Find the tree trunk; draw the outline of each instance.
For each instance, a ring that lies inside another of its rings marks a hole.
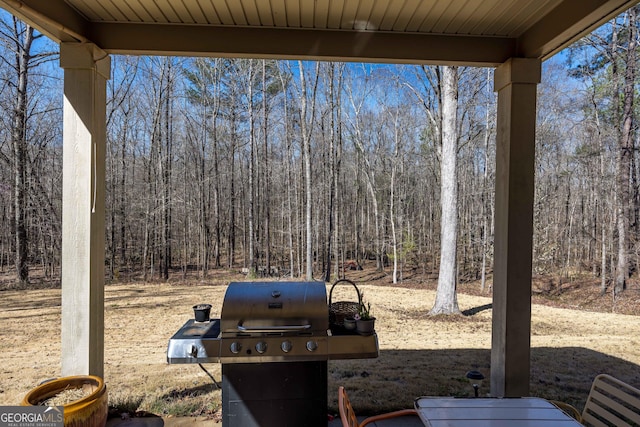
[[[235,157],[237,141],[236,128],[236,118],[235,105],[232,106],[231,121],[231,139],[230,162],[230,177],[229,202],[230,206],[229,210],[228,227],[228,268],[232,268],[234,263],[235,245],[236,241],[235,218],[235,205],[236,201],[235,186]]]
[[[283,116],[285,117],[284,124],[284,137],[286,148],[286,159],[284,159],[286,182],[290,184],[286,186],[286,221],[286,231],[287,243],[289,262],[289,276],[294,278],[294,257],[293,232],[292,183],[292,151],[288,112],[288,93],[286,87],[286,79],[283,71],[279,68],[279,77],[283,90]]]
[[[253,60],[248,60],[249,64],[247,88],[247,95],[249,122],[249,141],[250,149],[248,182],[249,180],[248,199],[249,206],[248,209],[248,256],[249,260],[248,265],[250,275],[254,276],[256,273],[255,248],[255,205],[254,197],[255,193],[255,151],[256,149],[253,110]]]
[[[629,250],[630,208],[630,176],[631,158],[633,154],[633,142],[632,137],[635,72],[636,56],[636,8],[629,9],[628,45],[626,51],[626,68],[624,78],[623,101],[622,131],[619,146],[616,173],[617,177],[616,182],[618,198],[617,203],[618,257],[614,289],[615,294],[623,292],[626,288],[626,281],[629,276],[629,265],[628,254]]]
[[[219,67],[221,67],[220,60],[216,59],[214,64],[216,77],[215,82],[214,103],[212,122],[212,135],[213,141],[212,145],[213,157],[214,189],[215,238],[214,259],[214,267],[221,267],[222,238],[221,213],[221,193],[220,188],[221,184],[219,168],[219,157],[218,153],[219,149],[218,142],[218,117],[220,108],[219,93],[221,82]]]
[[[332,245],[334,242],[334,232],[336,216],[335,213],[335,204],[337,185],[338,181],[337,177],[339,173],[338,142],[340,137],[336,128],[337,124],[336,122],[340,120],[340,108],[339,95],[340,87],[335,88],[335,78],[336,64],[332,62],[329,66],[329,88],[330,110],[331,117],[330,120],[329,175],[329,197],[327,209],[327,222],[325,271],[324,282],[331,282],[332,258]]]
[[[391,228],[391,233],[393,256],[393,269],[392,280],[393,284],[398,284],[398,278],[399,262],[398,241],[396,227],[396,211],[395,207],[397,171],[399,167],[401,138],[399,134],[399,112],[397,109],[394,113],[394,152],[392,160],[390,181],[389,212],[389,217]]]
[[[397,164],[396,165],[398,154],[398,142],[396,137],[396,141],[394,157],[394,164],[392,165],[390,181],[390,199],[389,212],[391,227],[392,246],[393,254],[393,264],[392,283],[397,285],[398,281],[398,242],[396,230],[395,207],[394,201],[395,197],[395,183]]]
[[[28,256],[28,237],[26,217],[27,213],[27,194],[28,190],[27,173],[27,151],[26,130],[28,95],[29,64],[31,57],[31,47],[34,39],[33,28],[26,25],[21,35],[18,29],[19,21],[14,17],[15,38],[21,40],[17,44],[16,61],[15,68],[18,73],[15,104],[13,112],[12,139],[14,154],[14,222],[15,248],[15,265],[18,281],[22,284],[28,283],[29,279]]]
[[[306,237],[306,280],[310,281],[313,280],[313,246],[312,213],[312,206],[313,202],[312,191],[311,156],[311,132],[314,120],[316,91],[319,74],[319,63],[316,64],[315,77],[315,81],[311,96],[312,104],[309,112],[307,100],[307,85],[304,70],[304,65],[302,61],[298,61],[301,92],[301,120],[302,146],[305,186],[305,215]]]
[[[270,237],[271,221],[271,205],[270,188],[271,172],[269,163],[268,136],[269,112],[267,100],[268,91],[267,90],[267,78],[266,60],[262,60],[262,88],[263,132],[264,156],[264,202],[263,206],[264,210],[264,243],[265,267],[267,274],[271,274],[271,241]]]
[[[435,304],[429,313],[433,315],[442,314],[459,314],[456,292],[456,264],[457,242],[457,167],[456,163],[457,151],[457,132],[456,128],[457,118],[458,76],[456,67],[443,66],[442,71],[442,89],[441,93],[442,125],[441,194],[442,215],[441,220],[441,246],[440,267]]]
[[[163,279],[168,281],[172,260],[171,243],[171,194],[172,158],[172,134],[171,130],[172,116],[171,110],[172,82],[172,61],[169,57],[167,60],[167,69],[166,94],[164,102],[164,139],[164,150],[164,154],[159,161],[162,163],[162,173],[161,177],[162,189],[162,272]]]
[[[490,104],[488,101],[485,106],[486,112],[485,111],[484,147],[484,167],[482,181],[482,201],[481,212],[483,224],[482,225],[482,252],[481,275],[481,284],[480,289],[483,294],[486,287],[486,271],[488,248],[489,223],[491,219],[487,212],[487,208],[489,192],[488,191],[489,185],[488,174],[490,127],[489,123],[490,109]],[[487,87],[491,87],[491,72],[488,68],[487,73]]]

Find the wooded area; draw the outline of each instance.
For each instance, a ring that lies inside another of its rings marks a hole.
[[[443,79],[455,78],[457,103],[454,131],[453,163],[456,175],[457,261],[456,280],[483,280],[491,273],[495,171],[495,99],[492,69],[257,60],[113,56],[107,111],[107,271],[111,280],[140,274],[146,280],[168,278],[171,269],[200,278],[219,266],[246,268],[254,274],[332,278],[348,265],[389,270],[399,282],[407,270],[426,274],[438,272],[441,248],[441,187],[450,177],[443,176],[441,166],[452,160],[443,146]],[[569,278],[584,272],[601,278],[603,289],[613,282],[619,292],[640,262],[640,173],[636,96],[637,9],[631,9],[543,66],[543,82],[539,85],[533,273],[547,273]],[[19,282],[28,282],[29,267],[42,269],[53,282],[59,280],[62,164],[62,72],[57,65],[57,46],[3,12],[0,33],[0,162],[0,270],[15,271]]]

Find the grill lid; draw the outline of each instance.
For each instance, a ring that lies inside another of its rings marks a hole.
[[[326,288],[323,282],[232,282],[228,286],[223,303],[221,314],[221,333],[296,333],[325,334],[329,326],[328,321],[328,309],[326,297]]]

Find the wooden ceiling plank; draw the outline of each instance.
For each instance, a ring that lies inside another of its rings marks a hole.
[[[468,0],[459,12],[456,20],[448,25],[446,31],[447,33],[458,34],[469,34],[468,27],[469,22],[473,17],[483,13],[481,8],[484,3],[491,3],[488,1]]]
[[[151,15],[138,0],[131,0],[126,3],[138,17],[141,22],[147,22],[153,19]]]
[[[90,5],[83,0],[77,0],[69,4],[73,8],[81,14],[90,21],[115,21],[114,16],[109,13],[101,4],[96,4],[94,3]]]
[[[465,0],[461,1],[458,1],[456,5],[451,7],[456,7],[454,18],[447,21],[441,32],[448,34],[460,34],[465,35],[471,33],[465,32],[463,28],[470,18],[472,16],[476,13],[484,2],[473,0]]]
[[[118,9],[125,17],[125,21],[132,22],[142,22],[142,19],[131,6],[128,2],[119,1],[115,0],[109,0],[113,7]]]
[[[166,0],[154,0],[148,4],[152,4],[156,7],[159,12],[158,16],[162,16],[163,21],[158,22],[179,23],[189,23],[187,22],[182,22],[179,16],[174,7],[174,3],[178,3],[177,2]]]
[[[299,3],[299,7],[300,27],[309,29],[314,28],[314,16],[316,4],[316,1],[307,1],[301,0]]]
[[[437,2],[433,0],[431,1],[422,1],[419,7],[414,14],[408,23],[405,31],[415,32],[419,32],[424,23],[432,16],[431,10]]]
[[[274,26],[273,9],[273,5],[271,1],[263,0],[258,0],[254,2],[256,7],[258,16],[259,18],[259,22],[264,26]]]
[[[354,28],[355,19],[358,5],[358,1],[347,1],[344,3],[340,27],[341,29],[350,30]]]
[[[514,0],[498,14],[492,24],[485,26],[487,34],[492,34],[510,37],[518,37],[542,16],[554,9],[563,0]]]
[[[137,0],[147,12],[151,19],[150,21],[145,20],[144,22],[153,23],[161,23],[159,24],[169,23],[170,21],[163,13],[161,8],[157,5],[157,0]]]
[[[386,9],[380,25],[380,30],[385,31],[392,31],[397,20],[399,15],[400,15],[404,6],[404,1],[392,1],[387,3],[389,4]]]
[[[93,27],[92,37],[98,45],[109,53],[233,57],[380,62],[385,63],[411,63],[494,66],[515,55],[515,39],[427,35],[403,33],[316,30],[294,29],[173,25],[160,25],[97,23]]]
[[[356,13],[355,20],[356,25],[356,29],[361,30],[370,30],[370,18],[373,7],[375,0],[360,0]]]
[[[247,24],[251,26],[259,26],[263,25],[260,18],[255,0],[240,0],[239,2],[241,3],[243,11],[247,21]]]
[[[119,1],[117,5],[113,0],[108,1],[102,2],[99,4],[107,11],[114,21],[123,21],[136,22],[136,19],[140,19],[133,12],[125,3]],[[96,3],[95,1],[90,3]]]
[[[477,8],[471,13],[469,15],[467,19],[460,23],[460,27],[456,30],[458,34],[475,34],[479,32],[479,29],[484,27],[491,18],[495,15],[495,11],[499,6],[500,2],[495,0],[478,0]],[[483,35],[492,35],[485,32]]]
[[[227,5],[226,0],[209,0],[219,19],[222,25],[232,25],[234,24],[232,15]]]
[[[286,5],[284,0],[270,0],[273,8],[273,14],[274,26],[279,27],[286,27],[287,25]]]
[[[414,16],[419,9],[422,0],[407,0],[403,2],[403,3],[401,8],[397,9],[396,13],[396,17],[394,22],[391,28],[395,31],[406,31],[408,30],[407,26]]]
[[[195,24],[196,22],[192,14],[191,9],[195,11],[200,8],[196,5],[195,9],[194,7],[187,8],[183,0],[171,0],[170,4],[175,12],[178,16],[179,21],[183,23],[188,23]]]
[[[327,28],[333,30],[340,29],[342,21],[342,16],[344,8],[345,0],[331,0],[330,5],[330,9],[328,14],[327,23]]]
[[[331,0],[315,0],[315,10],[313,22],[313,28],[329,28],[328,25],[329,10],[331,2]]]
[[[300,28],[301,24],[300,9],[300,0],[285,0],[286,11],[287,17],[287,27],[292,28]]]
[[[386,14],[391,2],[375,1],[370,16],[370,26],[372,27],[367,29],[374,30],[382,30],[382,22]]]
[[[433,28],[433,32],[438,33],[456,33],[452,30],[449,29],[456,26],[455,22],[464,18],[460,16],[461,12],[467,4],[468,0],[451,0],[445,10],[440,17],[438,21]]]
[[[237,0],[226,0],[225,3],[230,13],[232,20],[233,25],[241,25],[243,26],[248,25],[241,2]]]
[[[513,25],[510,33],[514,36],[519,36],[531,27],[536,21],[550,12],[556,7],[559,2],[554,0],[545,1],[531,0],[528,4],[523,7],[521,14],[522,18],[518,20],[517,24]]]
[[[215,15],[215,11],[213,10],[210,2],[206,0],[182,0],[183,4],[189,11],[191,16],[195,23],[200,24],[209,24],[215,23],[206,16],[208,15]],[[219,20],[216,20],[215,24],[219,24]],[[204,10],[206,6],[208,9]]]
[[[434,28],[437,24],[441,18],[441,16],[445,13],[449,3],[448,1],[436,1],[433,6],[425,20],[421,26],[421,31],[424,32],[432,33]]]
[[[513,16],[519,16],[519,2],[516,0],[511,0],[507,2],[506,1],[498,2],[499,7],[494,10],[490,21],[482,27],[483,34],[492,35],[503,35],[505,30],[505,23],[509,23]],[[501,28],[504,32],[499,32]]]

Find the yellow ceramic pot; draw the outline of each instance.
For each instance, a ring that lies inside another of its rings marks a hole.
[[[88,376],[72,376],[55,379],[40,385],[28,392],[21,403],[24,406],[35,406],[65,390],[72,389],[85,389],[90,394],[80,399],[61,406],[64,408],[64,423],[65,427],[83,427],[106,426],[108,411],[108,395],[103,379],[99,377],[87,375]]]

